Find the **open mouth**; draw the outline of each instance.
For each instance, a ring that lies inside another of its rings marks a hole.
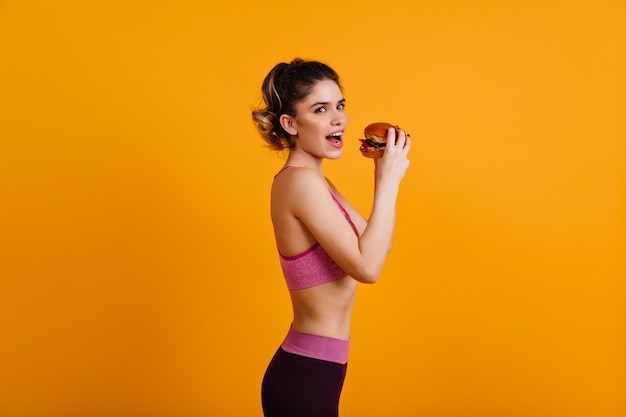
[[[342,142],[343,132],[336,132],[326,136],[326,140],[327,140],[333,144],[336,145],[340,145]]]

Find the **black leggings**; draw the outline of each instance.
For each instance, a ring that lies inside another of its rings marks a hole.
[[[347,365],[303,356],[287,352],[280,347],[269,364],[263,379],[262,388],[262,404],[265,417],[337,417],[339,400],[346,373]]]

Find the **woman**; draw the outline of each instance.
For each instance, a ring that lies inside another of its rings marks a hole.
[[[328,66],[319,62],[296,59],[289,63],[280,63],[271,70],[263,82],[262,90],[265,107],[254,111],[252,115],[261,135],[274,150],[289,149],[285,166],[275,175],[271,195],[271,214],[279,257],[291,298],[293,310],[293,320],[287,335],[267,368],[262,385],[262,403],[265,417],[290,417],[337,416],[339,399],[347,368],[351,317],[358,283],[373,283],[377,281],[391,244],[395,221],[395,208],[399,185],[409,165],[407,154],[410,148],[410,137],[400,129],[389,129],[387,134],[388,144],[383,156],[374,160],[375,193],[371,215],[368,222],[354,209],[331,182],[325,178],[322,167],[324,159],[341,158],[348,119],[345,110],[345,101],[337,74]]]

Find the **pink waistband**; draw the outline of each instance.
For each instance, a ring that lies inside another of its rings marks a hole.
[[[303,356],[344,364],[348,363],[348,357],[350,341],[296,331],[290,328],[288,333],[281,346],[287,352]]]

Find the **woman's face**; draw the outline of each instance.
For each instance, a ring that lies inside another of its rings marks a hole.
[[[341,89],[333,80],[325,80],[317,83],[308,96],[296,105],[296,117],[291,119],[293,133],[288,131],[295,138],[296,148],[304,151],[316,157],[334,159],[339,158],[342,154],[344,132],[347,126],[348,119],[344,109],[345,101]]]

